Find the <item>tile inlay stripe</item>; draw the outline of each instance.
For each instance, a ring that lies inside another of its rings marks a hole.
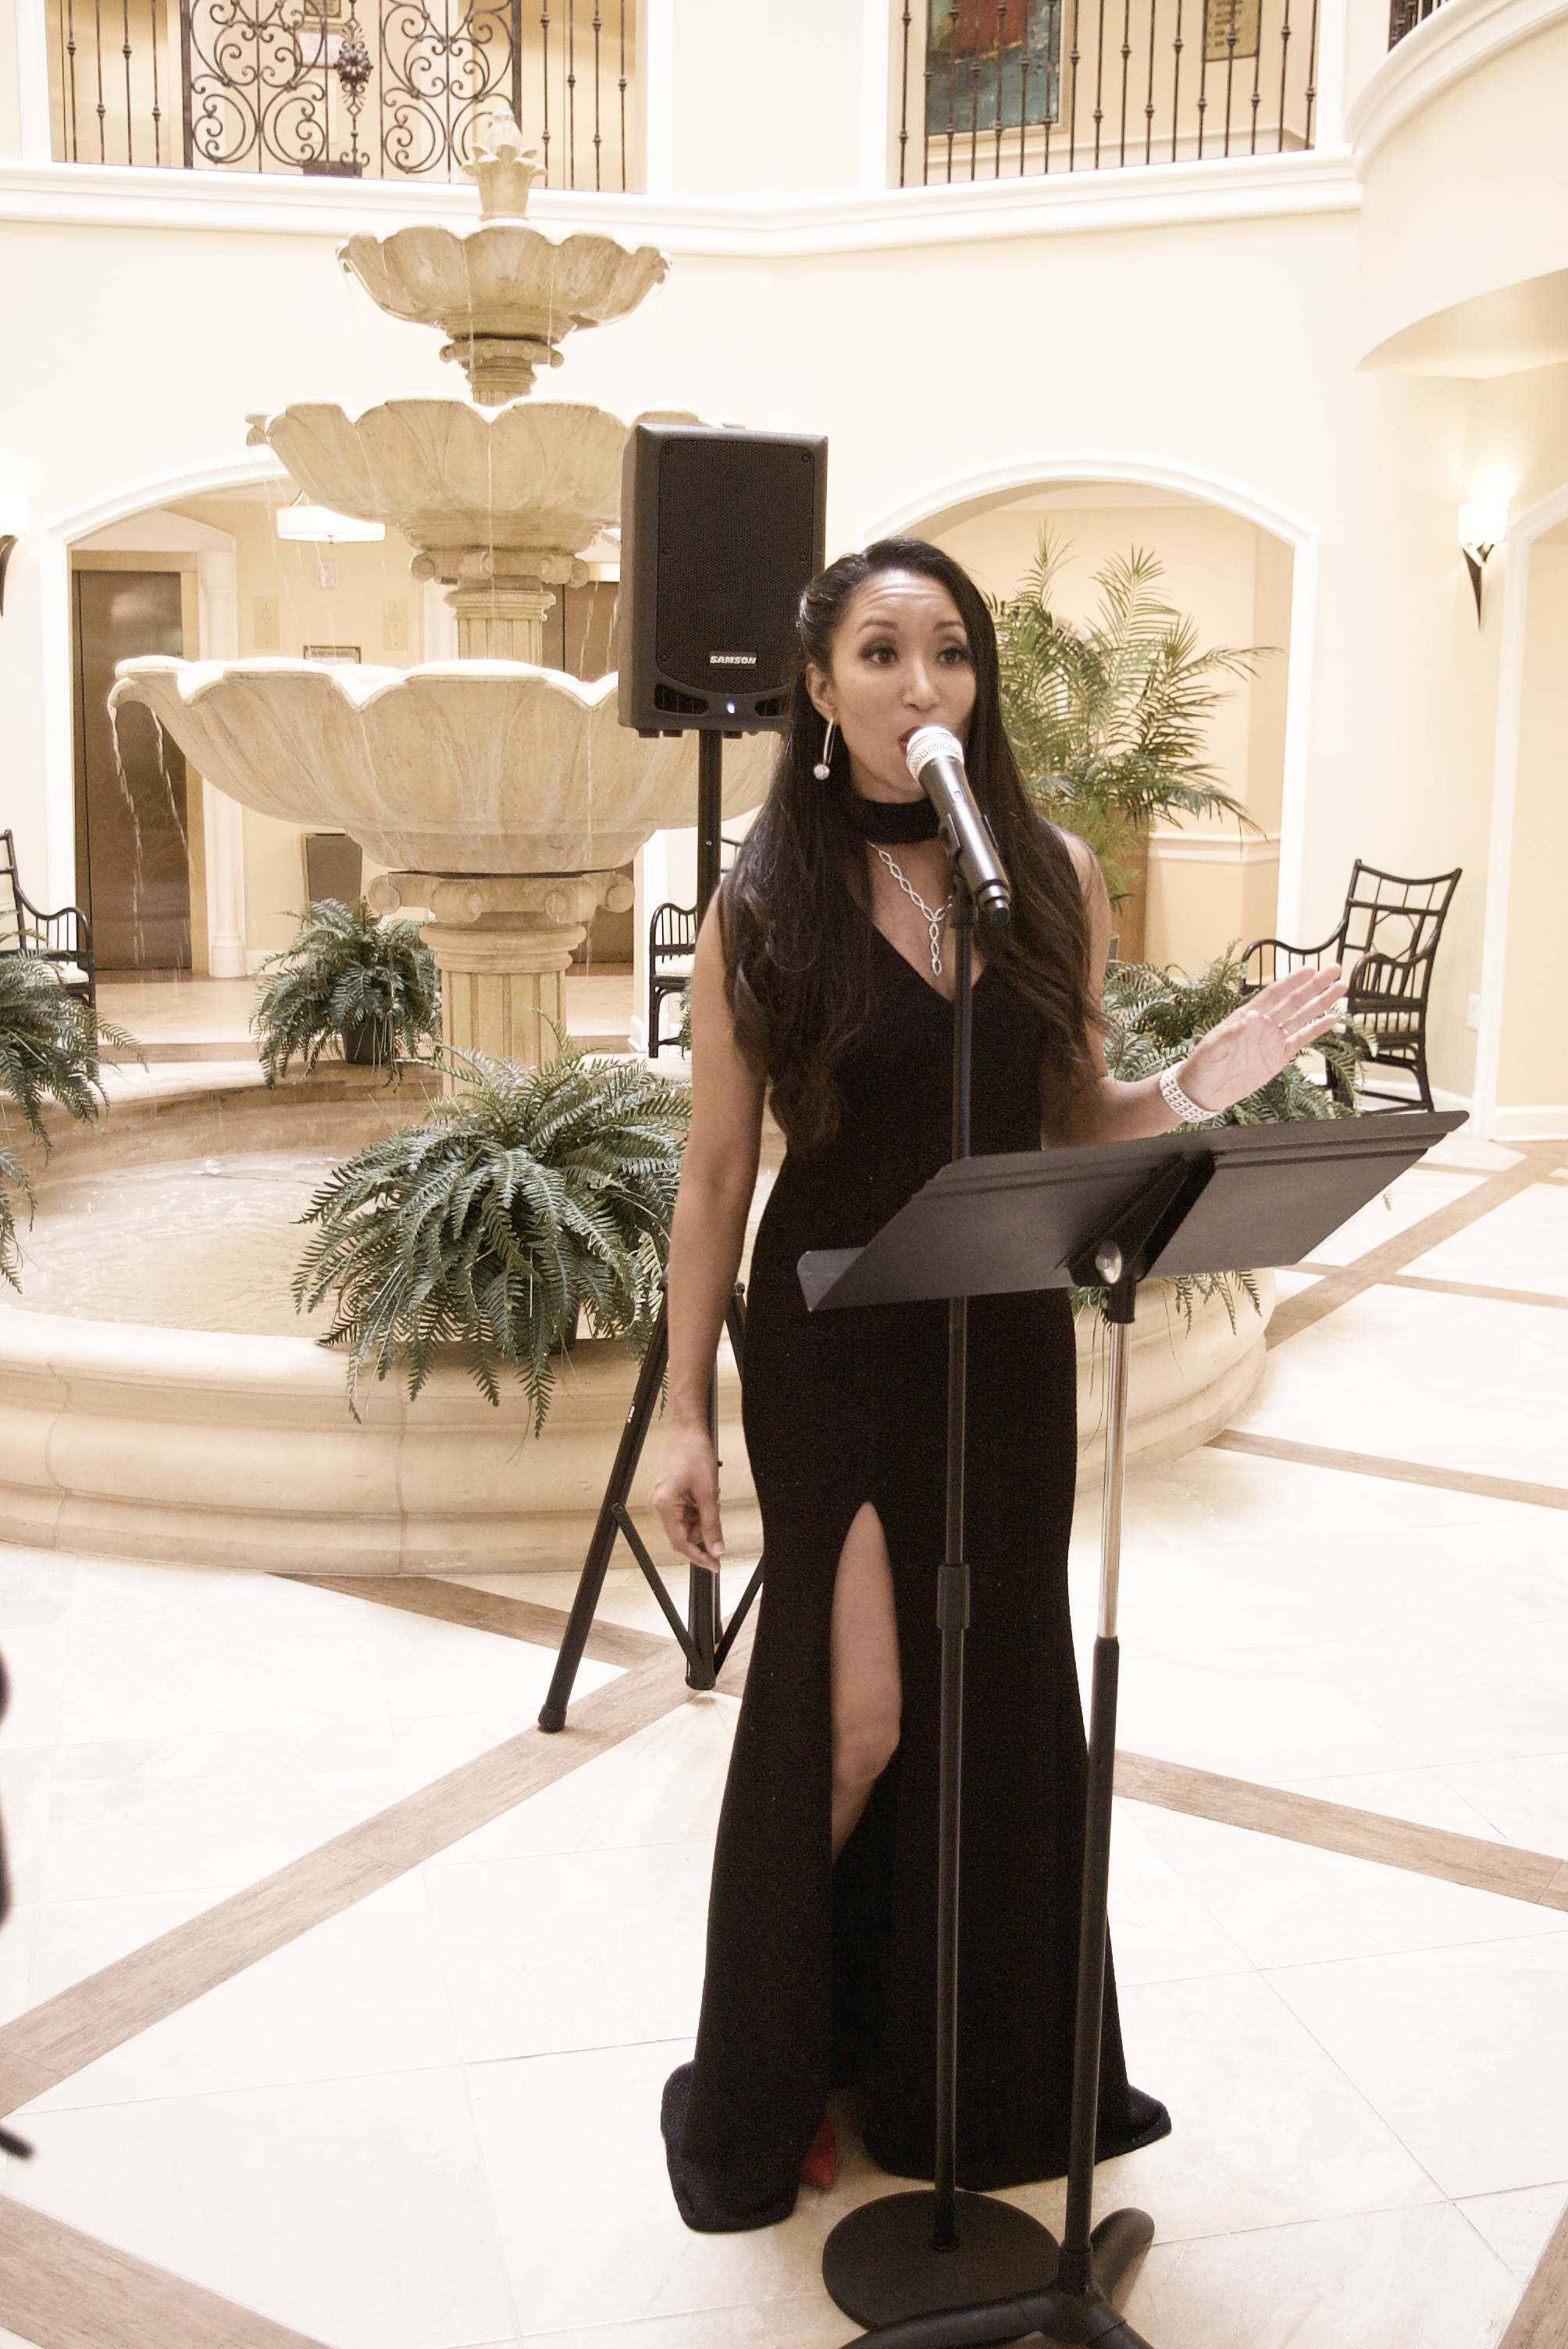
[[[1568,1911],[1568,1862],[1551,1856],[1183,1765],[1118,1751],[1115,1792],[1128,1799],[1454,1883],[1538,1906]]]
[[[42,2349],[322,2349],[317,2342],[89,2236],[27,2205],[0,2197],[0,2322]]]
[[[388,1607],[558,1650],[569,1618],[564,1610],[431,1577],[406,1576],[364,1577],[293,1574],[278,1578],[372,1600]],[[630,1667],[667,1648],[669,1637],[596,1619],[583,1651],[590,1660]]]
[[[1393,1274],[1402,1274],[1414,1260],[1551,1174],[1562,1162],[1565,1152],[1561,1142],[1522,1145],[1519,1164],[1490,1175],[1470,1192],[1345,1265],[1326,1269],[1311,1286],[1278,1301],[1265,1340],[1271,1349],[1308,1328]]]
[[[1209,1448],[1287,1463],[1554,1509],[1568,1509],[1568,1488],[1445,1468],[1421,1462],[1361,1454],[1227,1428],[1209,1440]]]

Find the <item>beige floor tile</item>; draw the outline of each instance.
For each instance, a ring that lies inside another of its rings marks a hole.
[[[0,1750],[52,1744],[59,1734],[67,1685],[67,1666],[72,1631],[68,1618],[62,1616],[53,1620],[36,1620],[8,1627],[0,1637],[9,1692],[4,1722],[0,1723]]]
[[[1519,1554],[1493,1572],[1480,1560],[1494,1552],[1506,1560],[1516,1529],[1498,1526],[1435,1534],[1412,1527],[1368,1526],[1325,1539],[1311,1527],[1280,1526],[1267,1540],[1216,1541],[1202,1556],[1205,1575],[1229,1609],[1259,1626],[1259,1639],[1317,1643],[1333,1637],[1348,1648],[1371,1634],[1392,1635],[1404,1640],[1414,1624],[1429,1619],[1462,1636],[1479,1620],[1516,1629],[1554,1613],[1568,1613],[1568,1571]]]
[[[1562,1442],[1562,1398],[1568,1386],[1568,1316],[1532,1307],[1381,1287],[1357,1298],[1271,1352],[1261,1388],[1234,1425],[1247,1432],[1535,1483],[1568,1484],[1568,1457]]]
[[[427,1881],[462,2054],[469,2063],[677,2037],[695,2031],[700,1996],[712,1847],[697,1843],[479,1862],[428,1870]]]
[[[14,1905],[0,1930],[0,2024],[12,2020],[35,2002],[31,1986],[40,1912],[35,1906]]]
[[[1422,1164],[1408,1170],[1310,1252],[1313,1263],[1342,1266],[1413,1227],[1417,1223],[1468,1195],[1485,1178],[1480,1174]]]
[[[460,2060],[446,1981],[421,1881],[417,1874],[393,1883],[191,2002],[78,2072],[28,2109],[33,2114],[147,2100],[200,2096],[357,2076],[436,2071]]]
[[[1204,2241],[1155,2245],[1127,2302],[1128,2321],[1162,2349],[1488,2349],[1499,2338],[1518,2297],[1517,2281],[1450,2206],[1385,2211],[1285,2228],[1270,2228]]]
[[[828,2306],[820,2281],[822,2242],[847,2209],[891,2187],[855,2145],[846,2144],[838,2183],[830,2194],[803,2189],[795,2214],[783,2225],[736,2236],[696,2235],[684,2228],[670,2193],[657,2121],[662,2085],[670,2070],[690,2054],[689,2043],[678,2042],[474,2067],[475,2110],[524,2341],[655,2318],[685,2322],[688,2313],[788,2304]],[[682,2341],[678,2329],[652,2338],[663,2349]],[[841,2319],[843,2340],[855,2330]]]
[[[1522,2285],[1528,2282],[1559,2224],[1568,2199],[1568,2180],[1498,2194],[1466,2199],[1456,2204]]]
[[[1296,1532],[1308,1524],[1329,1544],[1342,1532],[1407,1522],[1396,1506],[1400,1488],[1383,1481],[1336,1470],[1265,1459],[1202,1446],[1176,1461],[1129,1471],[1124,1512],[1125,1532],[1145,1531],[1178,1546],[1202,1565],[1208,1541],[1268,1541],[1277,1530]],[[1098,1494],[1080,1497],[1074,1524],[1080,1534],[1097,1535],[1099,1512]]]
[[[1405,1269],[1418,1276],[1568,1297],[1568,1187],[1543,1182],[1518,1193],[1493,1210],[1412,1261]]]
[[[12,1895],[19,1902],[34,1901],[40,1896],[48,1831],[53,1755],[48,1746],[10,1748],[0,1752],[0,1820],[4,1830]]]
[[[72,1559],[56,1553],[9,1547],[0,1548],[0,1640],[14,1629],[66,1620],[70,1615],[74,1597],[75,1569]]]
[[[1109,1909],[1118,1981],[1120,1986],[1252,1971],[1252,1962],[1143,1827],[1147,1806],[1117,1802],[1113,1827]]]
[[[1119,1744],[1126,1749],[1227,1775],[1274,1784],[1336,1771],[1381,1771],[1408,1766],[1420,1758],[1373,1715],[1370,1707],[1335,1688],[1291,1649],[1279,1645],[1181,1657],[1145,1656],[1140,1647],[1135,1620],[1124,1623]]]
[[[1541,2184],[1568,2173],[1568,2039],[1562,2023],[1568,1995],[1568,1936],[1561,1934],[1278,1971],[1269,1982],[1448,2195],[1480,2195]]]
[[[497,2245],[464,2075],[454,2069],[29,2115],[24,2126],[36,2150],[30,2164],[8,2163],[7,2191],[79,2229],[339,2349],[458,2349],[458,2344],[515,2337],[516,2321]],[[582,2172],[572,2182],[579,2210],[589,2207]]]
[[[1494,1143],[1484,1143],[1468,1121],[1466,1125],[1445,1136],[1429,1151],[1423,1164],[1459,1168],[1487,1173],[1504,1171],[1521,1162],[1522,1154]]]
[[[1528,1520],[1435,1528],[1428,1536],[1430,1544],[1476,1576],[1478,1606],[1498,1591],[1531,1614],[1545,1615],[1568,1611],[1568,1513],[1542,1507],[1532,1510]]]
[[[1568,1619],[1552,1619],[1521,1629],[1480,1619],[1464,1629],[1418,1619],[1405,1628],[1296,1640],[1294,1651],[1305,1669],[1336,1689],[1346,1702],[1400,1743],[1413,1758],[1447,1775],[1452,1765],[1553,1753],[1563,1743],[1563,1688],[1568,1685]]]
[[[739,1702],[715,1693],[693,1699],[438,1856],[431,1867],[577,1851],[707,1842],[715,1835]]]
[[[1266,1615],[1253,1607],[1244,1588],[1233,1588],[1207,1571],[1208,1557],[1198,1546],[1155,1539],[1140,1529],[1122,1541],[1119,1601],[1123,1639],[1135,1640],[1141,1655],[1178,1657],[1221,1650],[1255,1648],[1278,1638]],[[1074,1541],[1070,1568],[1072,1596],[1080,1649],[1093,1640],[1100,1566],[1098,1528]]]
[[[860,2330],[836,2308],[820,2285],[816,2293],[761,2304],[685,2312],[677,2315],[548,2333],[530,2333],[525,2349],[843,2349],[843,2344],[861,2338]]]
[[[1500,1760],[1447,1764],[1440,1775],[1460,1797],[1484,1816],[1496,1834],[1524,1847],[1568,1857],[1568,1750]]]
[[[1120,1995],[1129,2070],[1135,2083],[1168,2104],[1173,2133],[1161,2143],[1099,2168],[1096,2206],[1101,2212],[1129,2202],[1151,2212],[1161,2241],[1274,2227],[1298,2220],[1412,2205],[1438,2199],[1439,2189],[1392,2128],[1263,1979],[1251,1975],[1130,1986]],[[1050,2224],[1061,2189],[1022,2189],[1016,2198]]]
[[[1251,1963],[1264,1969],[1311,1965],[1341,1959],[1540,1936],[1561,1938],[1568,1952],[1568,1915],[1417,1873],[1140,1805],[1135,1813],[1150,1840],[1194,1898],[1207,1909]]]
[[[606,1621],[655,1632],[667,1632],[666,1621],[639,1568],[629,1564],[608,1570],[596,1613]],[[580,1579],[580,1569],[506,1575],[454,1576],[448,1578],[475,1588],[569,1611],[573,1602]],[[738,1559],[721,1570],[721,1609],[727,1620],[742,1596],[758,1561],[755,1557]],[[687,1601],[687,1569],[673,1563],[665,1568],[665,1585],[678,1613],[685,1617]]]

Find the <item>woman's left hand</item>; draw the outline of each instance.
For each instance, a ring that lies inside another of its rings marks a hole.
[[[1181,1065],[1180,1083],[1191,1101],[1213,1114],[1224,1110],[1271,1081],[1302,1050],[1335,1027],[1346,991],[1341,965],[1302,968],[1264,987],[1207,1034]]]

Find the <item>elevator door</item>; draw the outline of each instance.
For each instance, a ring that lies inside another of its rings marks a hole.
[[[99,970],[188,970],[191,967],[191,919],[186,771],[182,754],[139,703],[123,707],[118,714],[118,749],[107,704],[118,662],[137,655],[183,653],[180,574],[176,572],[84,570],[75,573],[77,707],[77,895],[92,923],[95,955]]]

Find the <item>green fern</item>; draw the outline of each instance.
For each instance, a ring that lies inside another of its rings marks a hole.
[[[69,993],[53,962],[34,954],[0,955],[0,1095],[7,1096],[21,1112],[28,1132],[47,1155],[51,1144],[42,1112],[51,1099],[79,1123],[93,1123],[107,1103],[99,1071],[102,1046],[129,1051],[145,1066],[145,1055],[134,1039]],[[15,1226],[16,1194],[25,1201],[29,1223],[36,1202],[25,1165],[5,1141],[0,1140],[0,1275],[19,1291],[21,1258]]]
[[[689,1106],[689,1093],[634,1062],[590,1060],[557,1029],[559,1058],[535,1070],[449,1050],[442,1055],[461,1090],[433,1104],[425,1121],[377,1142],[337,1168],[301,1220],[317,1226],[293,1284],[296,1305],[308,1311],[333,1295],[334,1322],[322,1342],[347,1350],[350,1406],[367,1368],[380,1380],[402,1359],[410,1397],[417,1396],[444,1349],[455,1348],[490,1402],[499,1403],[499,1373],[510,1369],[529,1393],[536,1434],[546,1418],[557,1360],[575,1336],[581,1314],[593,1335],[627,1338],[641,1354],[654,1331]]]
[[[1182,1062],[1208,1031],[1238,1009],[1243,999],[1243,963],[1234,942],[1196,975],[1145,964],[1119,966],[1109,974],[1104,991],[1106,1066],[1114,1078],[1134,1082]],[[1234,1126],[1355,1116],[1359,1064],[1355,1029],[1344,1023],[1309,1049],[1322,1056],[1330,1081],[1327,1088],[1313,1081],[1298,1054],[1272,1081],[1222,1112],[1222,1123]],[[1236,1327],[1238,1295],[1244,1295],[1260,1313],[1261,1299],[1253,1273],[1181,1276],[1170,1285],[1175,1309],[1189,1328],[1197,1300],[1219,1296]],[[1071,1290],[1074,1313],[1103,1305],[1105,1291],[1095,1286]]]
[[[253,1023],[268,1087],[273,1086],[296,1051],[308,1077],[330,1041],[368,1034],[374,1064],[387,1066],[389,1082],[397,1075],[399,1054],[415,1059],[422,1045],[439,1039],[440,987],[433,957],[413,921],[380,921],[362,895],[350,907],[332,899],[318,900],[298,914],[299,927],[289,947],[267,959],[261,969],[276,974],[260,989]]]
[[[1230,689],[1225,680],[1249,678],[1270,647],[1199,649],[1197,626],[1151,592],[1164,572],[1159,557],[1138,547],[1109,559],[1095,574],[1099,609],[1087,627],[1075,626],[1050,608],[1067,550],[1043,528],[1035,564],[1015,595],[989,601],[997,631],[1005,723],[1031,795],[1047,815],[1086,839],[1102,861],[1113,899],[1128,895],[1133,837],[1159,813],[1223,814],[1256,830],[1244,808],[1223,790],[1205,754],[1210,721]]]

